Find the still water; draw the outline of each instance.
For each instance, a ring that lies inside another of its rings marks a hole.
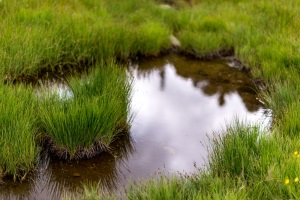
[[[59,199],[64,192],[72,193],[83,183],[99,183],[100,187],[111,192],[122,191],[123,186],[128,185],[128,181],[135,181],[146,179],[159,173],[170,175],[179,172],[191,173],[196,171],[195,166],[204,168],[208,156],[207,147],[209,143],[208,137],[212,137],[213,132],[223,130],[226,124],[233,122],[237,118],[252,123],[259,123],[266,127],[269,122],[265,115],[266,111],[258,99],[252,82],[249,76],[236,68],[232,67],[224,61],[205,62],[177,55],[168,55],[163,57],[132,62],[128,68],[128,76],[133,76],[135,81],[132,97],[132,110],[134,117],[131,128],[131,137],[121,137],[112,144],[112,153],[105,153],[89,160],[67,162],[50,159],[46,153],[41,153],[41,159],[37,171],[20,184],[12,182],[10,178],[5,179],[6,184],[0,186],[0,199]],[[58,92],[64,92],[66,87],[60,84],[56,88]]]

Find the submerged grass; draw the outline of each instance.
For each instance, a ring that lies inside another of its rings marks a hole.
[[[78,189],[79,191],[75,194],[70,194],[66,192],[63,193],[61,197],[62,200],[100,200],[104,199],[111,200],[116,200],[117,198],[110,194],[99,189],[101,186],[98,184],[93,184],[89,183],[84,185],[83,184],[83,189]]]
[[[69,86],[72,93],[68,96],[61,96],[57,94],[50,94],[50,97],[46,97],[40,108],[40,120],[42,129],[48,137],[52,146],[51,150],[62,158],[75,159],[94,156],[96,154],[108,149],[109,145],[121,131],[127,131],[129,115],[129,103],[131,87],[131,83],[127,79],[125,71],[117,68],[116,64],[112,63],[107,65],[96,65],[94,70],[88,74],[80,78],[72,78],[69,82]]]

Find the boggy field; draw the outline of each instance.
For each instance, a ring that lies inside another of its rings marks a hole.
[[[207,170],[196,174],[169,179],[163,178],[133,187],[127,193],[127,198],[133,199],[297,199],[300,195],[299,189],[300,163],[299,153],[300,147],[300,99],[299,73],[300,59],[299,48],[300,2],[296,0],[256,1],[230,0],[168,1],[138,0],[119,1],[115,0],[48,0],[44,1],[22,0],[1,0],[0,5],[0,76],[2,80],[0,86],[0,175],[11,175],[19,180],[34,169],[43,143],[47,141],[54,153],[67,159],[89,156],[100,150],[105,150],[116,135],[125,131],[130,123],[128,113],[131,82],[126,79],[125,69],[120,68],[121,63],[137,56],[154,56],[174,50],[204,59],[213,59],[222,56],[235,56],[237,62],[250,71],[255,81],[261,85],[260,96],[265,105],[272,110],[273,124],[268,133],[262,132],[260,128],[247,125],[240,122],[231,125],[214,141]],[[71,97],[62,98],[56,95],[45,93],[42,98],[36,94],[35,86],[27,83],[52,73],[61,76],[76,70],[87,71],[82,83],[75,77],[67,77],[68,82],[73,93]],[[86,186],[83,198],[93,197],[102,198],[95,188]],[[99,127],[98,119],[109,124]],[[91,112],[91,106],[95,104],[100,105]]]

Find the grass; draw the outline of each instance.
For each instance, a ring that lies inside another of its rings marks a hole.
[[[63,72],[65,68],[79,69],[99,63],[106,63],[110,60],[126,60],[140,55],[154,56],[171,49],[170,35],[173,35],[180,40],[181,45],[178,51],[204,58],[215,58],[223,51],[234,49],[234,56],[250,69],[253,77],[263,81],[268,86],[261,93],[261,98],[272,111],[273,123],[271,132],[267,134],[258,131],[261,129],[239,124],[229,126],[225,136],[216,139],[208,170],[189,177],[180,177],[155,181],[137,187],[129,191],[128,198],[167,198],[177,194],[179,199],[286,199],[299,197],[299,186],[296,178],[300,176],[298,153],[299,149],[300,129],[298,121],[300,112],[299,91],[300,54],[299,49],[300,2],[296,0],[286,1],[281,0],[271,1],[218,0],[214,1],[204,0],[192,0],[188,1],[176,0],[167,1],[174,7],[166,9],[159,7],[164,1],[153,0],[101,1],[92,0],[58,1],[51,0],[39,1],[24,0],[20,1],[11,1],[3,0],[0,4],[1,29],[0,42],[0,78],[7,80],[17,80],[23,77],[37,77],[41,72],[58,71]],[[123,96],[116,95],[115,105],[111,106],[99,96],[112,95],[106,92],[102,93],[89,85],[87,80],[82,86],[77,79],[71,79],[70,84],[75,97],[64,101],[55,96],[44,103],[50,107],[40,107],[43,111],[42,124],[49,137],[70,127],[77,131],[78,141],[86,131],[87,122],[104,117],[100,114],[106,105],[111,110],[105,121],[128,112],[128,102],[126,88]],[[9,130],[10,135],[21,129],[22,135],[29,134],[31,139],[36,133],[36,129],[32,127],[36,119],[29,113],[34,104],[29,91],[1,84],[1,92],[5,93],[11,101],[1,99],[2,110],[1,123],[9,128],[1,128],[2,133]],[[8,150],[8,146],[0,145],[0,167],[3,174],[19,174],[19,169],[27,171],[34,165],[35,152],[26,157],[28,162],[20,164],[17,152],[15,157],[7,156],[15,151]],[[11,144],[20,147],[27,143],[36,152],[36,143],[30,142]],[[113,135],[110,131],[107,138],[100,141],[108,145]],[[19,127],[8,125],[17,120],[9,113],[14,113],[18,120]],[[93,134],[85,143],[90,146],[97,134]],[[15,108],[21,109],[25,117],[20,117]],[[68,142],[60,144],[60,148],[66,148],[67,143],[72,144]],[[97,109],[87,112],[95,103]],[[126,121],[116,117],[113,121]],[[63,141],[63,135],[58,134],[61,138],[56,141]],[[71,156],[77,151],[69,150]],[[65,120],[65,125],[56,119]],[[117,127],[112,123],[107,127]],[[0,142],[12,141],[8,138]],[[48,122],[57,124],[52,127]],[[77,126],[80,121],[82,130]],[[8,137],[8,133],[3,135],[0,137]],[[117,106],[122,110],[116,111]],[[103,67],[98,71],[105,71]],[[119,93],[113,90],[113,94]]]
[[[213,178],[210,176],[201,175],[201,181],[199,175],[195,174],[191,176],[187,176],[168,178],[162,178],[157,181],[150,181],[143,185],[135,188],[131,187],[127,193],[128,199],[193,199],[231,199],[246,199],[246,194],[245,190],[241,181],[237,181],[237,183],[228,179]]]
[[[126,199],[297,199],[299,195],[300,154],[298,141],[288,138],[281,137],[278,135],[268,135],[260,130],[258,126],[254,125],[248,125],[238,121],[234,124],[228,125],[226,130],[219,133],[218,137],[213,137],[213,145],[210,150],[210,154],[208,166],[206,170],[200,170],[194,174],[179,174],[173,177],[161,177],[149,180],[142,183],[133,183],[127,190],[126,194]],[[83,195],[91,194],[97,188],[89,188],[89,190],[84,192]],[[92,195],[98,197],[104,194],[98,191]]]
[[[83,184],[83,189],[78,189],[79,191],[75,194],[69,194],[66,192],[64,192],[61,199],[66,200],[78,199],[83,200],[100,200],[102,199],[115,200],[116,198],[108,193],[100,190],[97,188],[100,188],[99,184],[95,184],[89,183],[84,185]]]
[[[21,178],[23,177],[32,170],[33,170],[38,157],[39,148],[37,144],[37,134],[36,123],[37,119],[34,111],[37,105],[32,94],[32,89],[24,86],[15,87],[11,85],[6,85],[0,84],[0,113],[1,111],[0,122],[0,175],[12,175],[14,179]]]
[[[125,71],[117,68],[116,64],[112,63],[103,68],[103,65],[96,65],[94,70],[88,74],[80,78],[74,78],[70,79],[69,84],[72,96],[63,98],[57,94],[52,94],[44,100],[40,108],[40,119],[42,129],[50,140],[52,151],[61,157],[71,159],[76,159],[94,156],[96,154],[108,149],[110,143],[114,140],[117,135],[123,131],[127,131],[129,111],[131,84],[127,79]]]
[[[272,156],[266,153],[276,151],[276,146],[274,147],[265,145],[264,143],[267,142],[265,137],[259,137],[261,133],[259,131],[258,127],[253,127],[245,125],[237,121],[236,124],[231,126],[229,125],[224,133],[228,133],[224,135],[215,136],[213,140],[213,148],[211,152],[211,157],[209,157],[209,168],[212,172],[212,176],[223,177],[232,176],[231,178],[238,177],[246,182],[256,177],[260,177],[267,173],[267,169],[263,168],[267,165],[259,163],[261,159],[269,163],[268,158],[272,159]],[[256,168],[257,164],[261,166],[261,168]]]
[[[3,31],[0,37],[0,43],[1,47],[0,58],[2,64],[1,71],[9,79],[18,79],[23,76],[28,77],[34,77],[38,75],[41,70],[48,71],[56,71],[65,68],[78,68],[98,62],[103,62],[114,57],[124,60],[132,56],[139,54],[148,55],[157,55],[163,49],[168,49],[171,45],[169,38],[171,32],[163,23],[149,20],[144,23],[136,24],[133,19],[131,23],[125,21],[117,20],[115,16],[120,8],[118,2],[108,3],[104,1],[76,1],[72,2],[68,1],[52,1],[34,2],[25,0],[17,3],[13,1],[4,1],[2,7],[2,21],[0,26]],[[129,10],[141,4],[131,0],[132,1],[127,3]],[[144,6],[144,10],[148,6],[155,8],[153,3],[147,2]],[[113,13],[110,11],[114,9]]]
[[[298,1],[294,0],[288,2],[280,0],[270,2],[266,1],[254,1],[232,0],[226,1],[222,0],[212,1],[206,0],[202,1],[168,1],[177,7],[161,10],[153,6],[152,1],[144,1],[144,5],[133,4],[132,1],[124,3],[119,7],[118,12],[114,12],[117,6],[113,0],[108,7],[113,18],[120,22],[129,12],[128,18],[121,21],[129,25],[138,26],[143,23],[159,23],[180,40],[181,44],[180,51],[184,53],[190,53],[200,57],[217,53],[221,51],[233,48],[235,55],[245,66],[249,67],[254,77],[264,81],[267,86],[265,90],[261,92],[261,98],[272,111],[273,123],[270,133],[261,132],[259,127],[253,127],[238,123],[231,125],[224,131],[226,136],[215,138],[208,168],[206,172],[200,172],[189,177],[163,178],[157,182],[153,180],[138,186],[132,187],[127,194],[128,199],[167,199],[176,195],[176,199],[295,199],[299,197],[299,159],[299,110],[299,44],[299,13],[300,5]],[[156,1],[157,5],[163,1]],[[148,10],[143,6],[147,4]],[[124,5],[124,9],[119,8]]]

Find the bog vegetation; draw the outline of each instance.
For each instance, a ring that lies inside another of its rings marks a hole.
[[[128,131],[127,125],[129,114],[129,108],[131,85],[127,80],[125,71],[119,68],[113,63],[107,63],[105,67],[97,64],[92,72],[86,74],[79,78],[73,78],[68,81],[70,89],[69,93],[61,94],[56,93],[47,95],[40,106],[40,123],[42,132],[46,135],[46,139],[51,152],[61,158],[70,159],[88,158],[100,153],[109,149],[109,146],[119,133]]]
[[[48,140],[54,152],[72,157],[81,156],[83,152],[107,147],[116,134],[127,125],[130,90],[130,83],[125,78],[125,72],[117,68],[116,61],[123,61],[140,55],[154,56],[172,49],[171,36],[175,36],[182,44],[177,50],[183,53],[209,59],[224,55],[233,55],[251,70],[253,77],[257,80],[263,80],[265,87],[260,93],[262,101],[272,110],[273,123],[272,128],[267,134],[259,128],[239,123],[229,126],[223,135],[215,140],[207,170],[197,174],[169,179],[163,177],[158,181],[152,181],[130,189],[127,194],[128,199],[215,199],[297,199],[300,195],[300,161],[299,157],[300,145],[300,102],[299,98],[300,90],[299,81],[300,57],[299,50],[300,2],[296,0],[285,1],[201,0],[182,1],[178,0],[167,1],[171,6],[162,5],[163,1],[153,0],[129,0],[125,1],[111,0],[47,0],[43,1],[23,0],[1,0],[0,5],[0,78],[7,84],[0,83],[0,107],[1,113],[0,144],[0,174],[22,177],[34,167],[37,160],[41,141]],[[45,99],[37,98],[33,88],[25,87],[21,84],[12,85],[12,82],[36,79],[42,74],[55,72],[61,75],[67,71],[85,68],[87,65],[94,69],[90,75],[84,75],[83,82],[75,78],[68,79],[73,96],[63,99],[55,95]],[[86,193],[96,198],[98,192],[89,193],[86,187]],[[105,126],[98,125],[99,120],[107,122]]]

